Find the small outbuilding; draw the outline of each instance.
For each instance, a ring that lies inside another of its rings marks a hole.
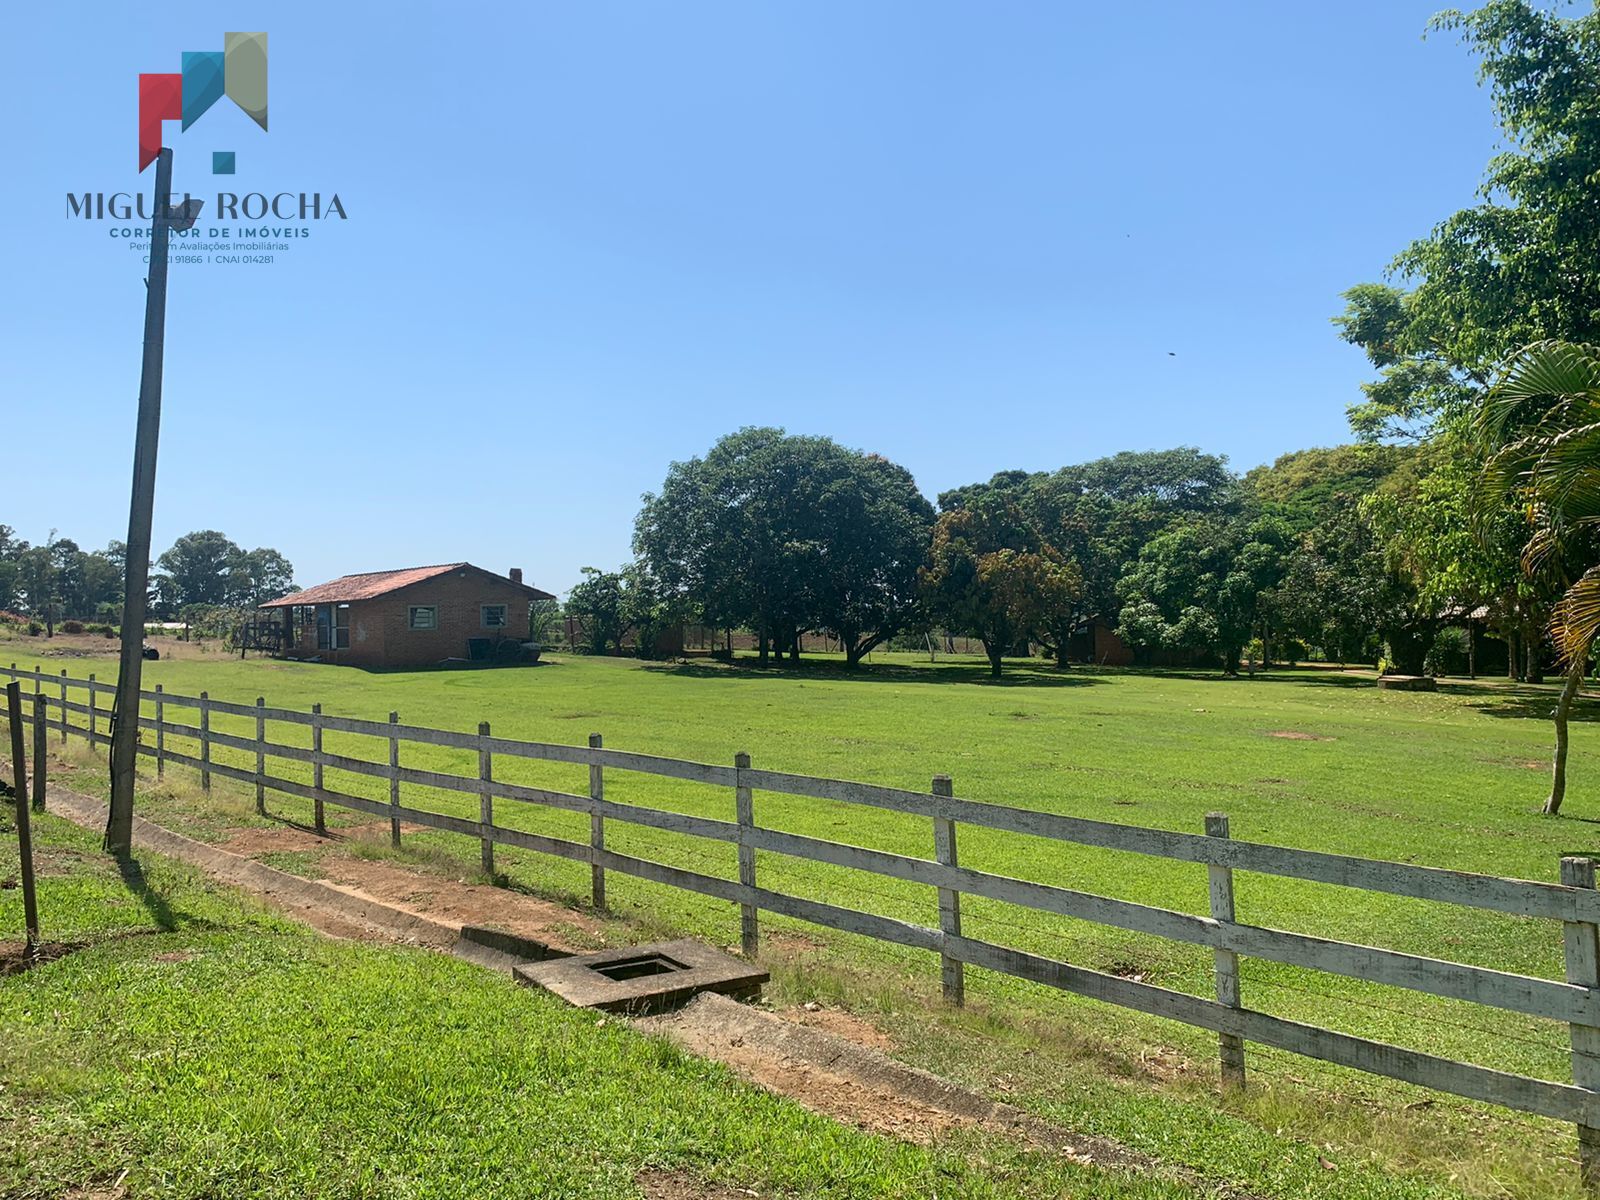
[[[456,662],[518,662],[530,633],[529,610],[533,601],[554,599],[553,595],[524,583],[520,568],[502,576],[465,562],[347,575],[261,605],[262,627],[273,625],[276,650],[288,656],[370,668],[412,668]]]

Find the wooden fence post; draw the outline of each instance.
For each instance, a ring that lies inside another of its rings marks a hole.
[[[952,867],[958,866],[957,840],[955,821],[943,816],[934,816],[933,827],[936,859],[941,864]],[[964,1006],[964,962],[948,953],[941,953],[941,970],[943,993],[946,1002],[956,1006]],[[961,936],[960,891],[941,887],[938,891],[940,926],[943,935],[948,938]],[[953,784],[950,775],[936,775],[931,782],[934,797],[947,798],[953,797]]]
[[[37,957],[40,941],[30,823],[20,685],[14,679],[6,685],[7,713],[10,729],[17,830],[19,842],[21,884],[24,913],[26,957],[31,961]]]
[[[31,800],[34,811],[45,812],[47,781],[47,758],[46,751],[48,718],[46,699],[36,682],[36,689],[33,695],[33,770]]]
[[[478,731],[480,740],[479,757],[481,865],[485,874],[492,876],[494,872],[493,814],[492,781],[492,755],[488,745],[491,729],[489,722],[480,722]]]
[[[156,772],[158,780],[164,778],[165,741],[164,718],[164,694],[163,685],[157,683],[154,688],[155,697]]]
[[[1214,948],[1215,996],[1220,1003],[1236,1009],[1241,1008],[1241,998],[1238,957],[1233,950]],[[1235,921],[1235,905],[1231,867],[1208,863],[1210,914],[1215,921],[1231,924]],[[1243,1041],[1237,1034],[1218,1033],[1222,1083],[1226,1087],[1241,1088],[1245,1086],[1245,1058]],[[1209,837],[1230,838],[1229,817],[1225,814],[1212,812],[1205,816],[1205,832]]]
[[[199,698],[201,777],[202,790],[209,794],[211,787],[210,763],[211,759],[210,724],[210,709],[208,692],[201,691]]]
[[[39,752],[40,748],[46,744],[48,729],[48,709],[42,694],[43,672],[37,663],[33,670],[34,686],[34,705],[33,709],[36,725],[34,736],[35,757],[42,761],[43,757]],[[46,737],[41,737],[38,726],[42,719]]]
[[[265,815],[265,736],[264,697],[257,696],[256,705],[255,741],[256,745],[255,781],[256,795],[256,809],[259,814]]]
[[[605,847],[605,834],[604,819],[598,803],[604,799],[603,768],[597,761],[589,765],[589,792],[591,800],[597,802],[591,811],[590,845],[591,849],[591,901],[593,909],[602,910],[607,906],[605,869],[600,856]],[[587,744],[593,749],[602,749],[603,742],[601,733],[590,733]]]
[[[94,748],[97,744],[97,709],[96,674],[91,672],[88,676],[88,705],[87,722],[89,747]]]
[[[391,847],[396,850],[401,848],[401,822],[399,814],[400,800],[400,785],[399,764],[400,744],[398,736],[391,730],[388,746],[389,752],[389,784],[391,813],[390,824]],[[391,711],[388,718],[391,727],[398,725],[399,715],[397,711]]]
[[[742,887],[753,890],[756,886],[756,869],[755,848],[748,838],[754,826],[753,790],[743,782],[743,773],[751,767],[751,756],[746,752],[738,752],[735,756],[736,786],[736,818],[739,829],[738,858],[739,881]],[[741,906],[741,950],[746,958],[755,958],[759,952],[759,905],[753,900]]]
[[[62,669],[60,687],[61,715],[61,740],[64,746],[67,742],[69,735],[68,684],[68,673],[66,669]]]
[[[326,837],[325,807],[322,795],[324,787],[323,743],[322,710],[320,703],[314,703],[311,708],[312,719],[311,723],[313,760],[313,790],[314,826],[318,835]]]
[[[1597,926],[1589,922],[1563,922],[1566,982],[1590,988],[1600,987],[1600,946],[1597,942]],[[1572,1075],[1576,1086],[1600,1092],[1600,1027],[1573,1023],[1570,1027]],[[1600,1127],[1581,1123],[1577,1125],[1580,1175],[1583,1186],[1592,1193],[1600,1189]],[[1595,888],[1595,862],[1589,858],[1564,857],[1560,863],[1560,883],[1572,887],[1591,889]]]

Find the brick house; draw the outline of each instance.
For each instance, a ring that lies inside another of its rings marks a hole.
[[[534,600],[554,599],[551,594],[523,583],[520,568],[503,577],[465,562],[348,575],[261,605],[261,615],[277,624],[279,652],[289,656],[371,668],[431,667],[447,661],[516,661],[529,633],[529,606]]]

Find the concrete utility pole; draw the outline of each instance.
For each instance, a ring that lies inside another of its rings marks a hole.
[[[154,492],[159,431],[170,232],[189,228],[197,217],[200,201],[187,201],[180,207],[171,207],[172,149],[162,148],[157,159],[147,287],[145,325],[128,534],[126,542],[124,603],[122,613],[120,666],[112,727],[110,808],[103,847],[111,853],[123,857],[131,852],[135,775]]]

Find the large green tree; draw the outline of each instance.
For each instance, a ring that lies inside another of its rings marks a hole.
[[[172,611],[198,606],[210,608],[250,608],[288,593],[293,583],[293,567],[281,553],[268,547],[245,551],[224,534],[214,530],[200,530],[182,536],[157,559],[156,591],[164,606]]]
[[[566,604],[567,612],[579,621],[587,639],[582,649],[588,654],[605,655],[613,648],[620,648],[622,637],[628,625],[626,588],[623,573],[603,571],[594,567],[583,567],[583,581],[571,588]]]
[[[1594,132],[1600,105],[1600,13],[1564,17],[1526,0],[1495,0],[1470,12],[1448,11],[1433,20],[1434,30],[1457,33],[1478,60],[1505,148],[1489,161],[1476,202],[1447,218],[1400,253],[1390,267],[1400,286],[1371,282],[1349,290],[1339,326],[1345,339],[1363,348],[1380,373],[1350,412],[1354,430],[1364,438],[1426,437],[1441,417],[1470,413],[1502,362],[1521,346],[1544,339],[1600,341],[1600,205],[1595,204],[1594,180],[1600,177],[1600,139]]]
[[[1003,676],[1003,657],[1019,648],[1055,614],[1075,607],[1082,592],[1081,576],[1074,564],[1063,562],[1039,542],[1037,531],[1016,504],[999,493],[969,496],[963,505],[943,512],[935,525],[928,563],[922,573],[922,584],[930,614],[950,629],[982,640],[994,679]]]
[[[1411,476],[1417,453],[1414,447],[1379,443],[1359,443],[1325,448],[1310,448],[1282,455],[1271,464],[1257,467],[1246,473],[1242,485],[1249,498],[1262,514],[1278,517],[1297,533],[1305,533],[1335,516],[1352,500],[1399,487]]]
[[[1028,532],[1018,539],[1077,576],[1076,588],[1056,591],[1057,600],[1036,615],[1035,635],[1055,654],[1059,666],[1066,666],[1069,640],[1087,619],[1099,615],[1112,622],[1121,608],[1116,585],[1150,539],[1181,522],[1203,516],[1221,516],[1238,512],[1242,500],[1237,482],[1223,459],[1188,446],[1159,451],[1125,452],[1048,472],[1004,471],[983,482],[940,494],[941,510],[971,507],[981,499],[994,496],[1013,506]]]
[[[852,666],[869,650],[917,620],[917,572],[927,546],[934,513],[907,471],[883,458],[842,447],[828,438],[790,435],[776,428],[746,428],[720,439],[704,457],[673,464],[660,491],[646,496],[635,526],[635,552],[661,595],[711,624],[754,628],[763,662],[773,650],[798,658],[800,635],[809,629],[837,634]]]
[[[1124,637],[1132,643],[1174,651],[1210,654],[1219,660],[1226,674],[1236,674],[1245,643],[1258,631],[1267,598],[1283,579],[1293,538],[1283,522],[1268,517],[1248,523],[1215,519],[1190,521],[1148,542],[1119,585],[1123,603],[1118,623]]]
[[[156,582],[158,592],[168,607],[175,609],[196,605],[220,607],[229,604],[233,569],[243,552],[238,545],[219,531],[202,529],[182,536],[156,560],[159,573]]]

